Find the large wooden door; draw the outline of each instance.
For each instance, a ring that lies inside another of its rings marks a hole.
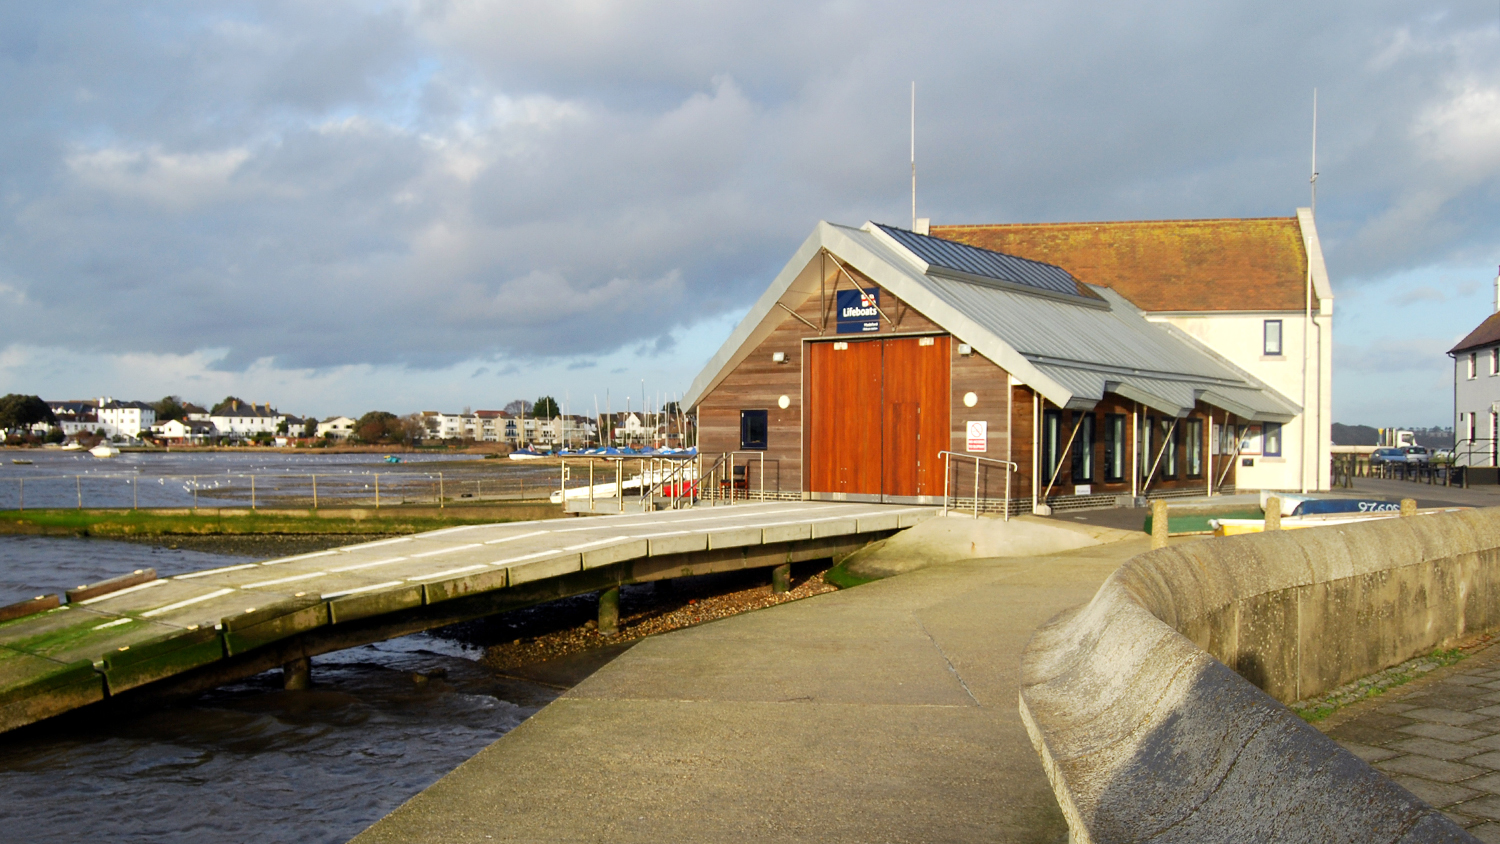
[[[942,467],[938,454],[949,442],[949,337],[907,338],[811,343],[808,350],[808,490],[815,493],[839,493],[866,496],[933,496],[942,494]]]
[[[872,340],[841,343],[812,343],[809,349],[809,426],[810,430],[809,479],[811,491],[877,496],[881,491],[881,341]]]
[[[896,338],[883,341],[883,414],[886,421],[883,457],[883,494],[889,496],[929,496],[942,494],[942,472],[939,454],[948,444],[950,435],[949,394],[949,336],[919,338]]]

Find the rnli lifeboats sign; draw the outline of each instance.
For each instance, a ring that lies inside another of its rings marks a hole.
[[[872,288],[863,290],[840,290],[836,292],[837,324],[837,334],[879,332],[879,288]]]

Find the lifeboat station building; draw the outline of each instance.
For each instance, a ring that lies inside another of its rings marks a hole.
[[[766,498],[954,504],[1013,512],[1138,503],[1147,498],[1259,490],[1327,490],[1329,481],[1332,295],[1311,215],[1300,209],[1297,218],[947,227],[921,233],[870,222],[856,228],[820,222],[695,380],[683,404],[696,414],[704,482]]]

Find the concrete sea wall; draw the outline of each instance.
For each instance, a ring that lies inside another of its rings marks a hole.
[[[1500,509],[1417,516],[1375,522],[1184,543],[1142,554],[1121,567],[1086,606],[1059,616],[1038,630],[1024,653],[1020,711],[1077,842],[1174,841],[1474,841],[1463,830],[1303,722],[1281,704],[1312,696],[1431,650],[1463,635],[1500,627]]]

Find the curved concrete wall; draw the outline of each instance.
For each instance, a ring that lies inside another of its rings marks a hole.
[[[1313,729],[1278,702],[1306,698],[1426,652],[1466,633],[1500,626],[1500,512],[1499,508],[1186,543],[1137,556],[1112,575],[1088,605],[1050,621],[1035,634],[1024,655],[1021,712],[1077,842],[1194,841],[1474,841],[1467,833]]]

